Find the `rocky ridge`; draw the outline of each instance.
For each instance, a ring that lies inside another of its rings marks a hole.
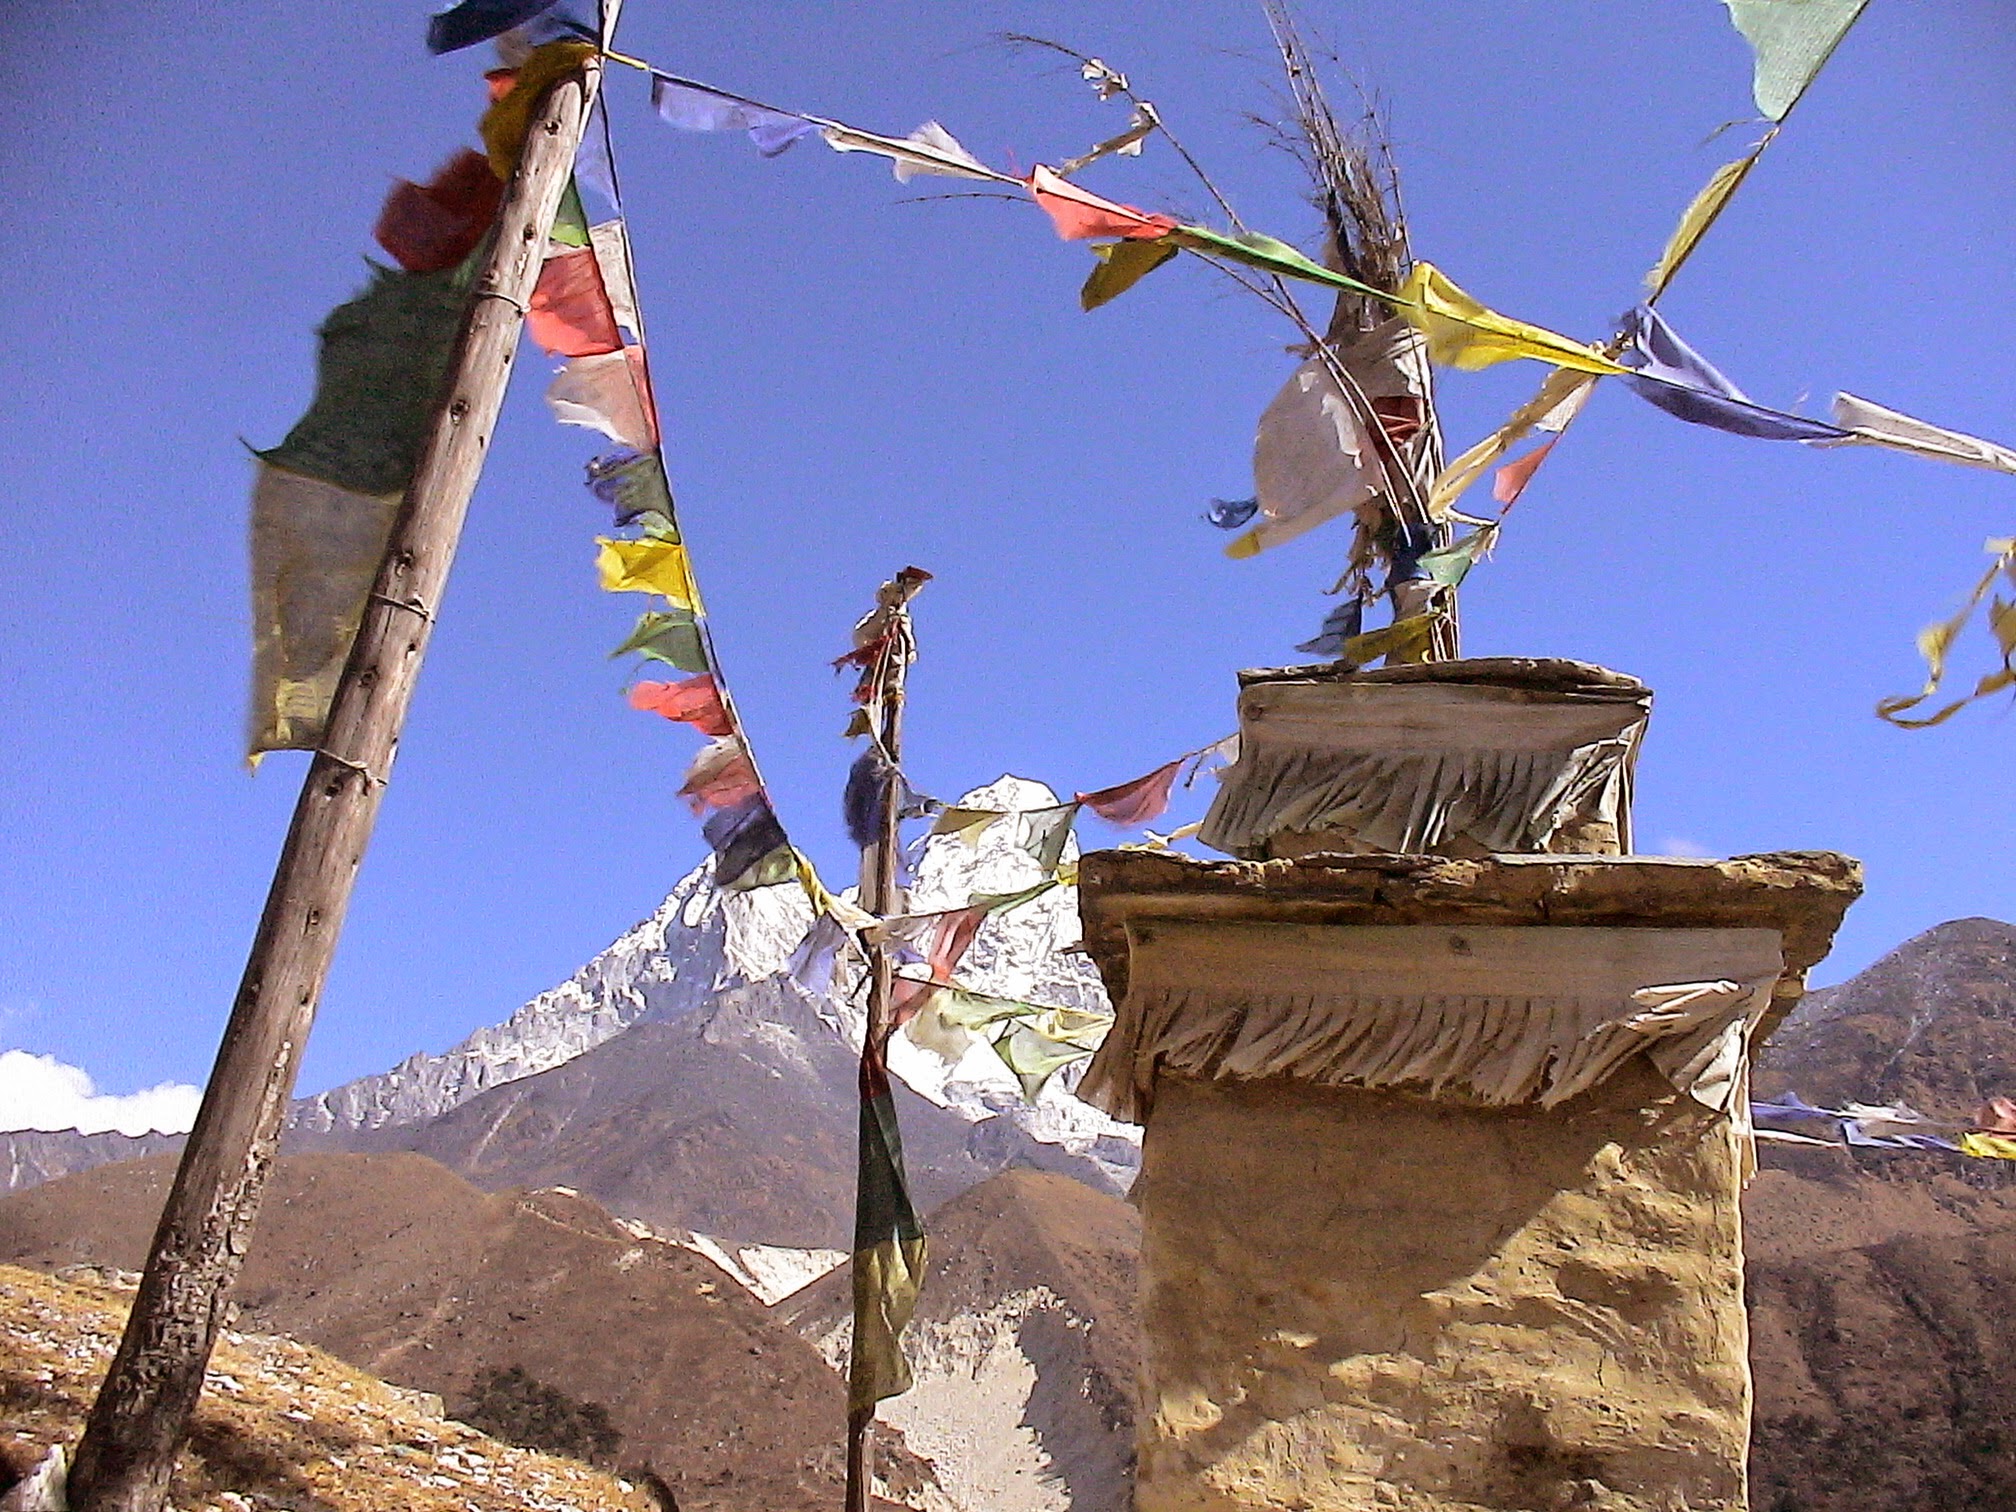
[[[417,1053],[388,1070],[294,1102],[288,1127],[307,1132],[351,1131],[425,1122],[494,1087],[555,1067],[599,1045],[650,1014],[674,1018],[703,1001],[714,989],[726,962],[728,897],[713,888],[709,861],[685,876],[651,916],[630,928],[565,982],[538,995],[501,1022],[482,1028],[441,1054]]]
[[[1944,922],[1898,946],[1848,982],[1810,993],[1773,1037],[1759,1067],[1758,1086],[1768,1096],[1792,1090],[1817,1103],[1834,1107],[1851,1100],[1878,1105],[1901,1101],[1934,1119],[1964,1120],[1989,1096],[2010,1094],[2016,1082],[2016,925],[1979,917]]]

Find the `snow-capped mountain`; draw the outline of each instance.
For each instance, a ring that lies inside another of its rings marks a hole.
[[[795,886],[727,894],[713,887],[711,860],[684,877],[661,906],[561,984],[440,1055],[416,1054],[392,1069],[296,1102],[289,1126],[304,1134],[342,1135],[428,1123],[486,1092],[566,1064],[638,1024],[674,1024],[730,994],[746,1004],[780,993],[800,995],[786,975],[790,959],[812,922],[811,905]],[[976,1042],[955,1065],[901,1039],[891,1050],[892,1070],[925,1098],[972,1123],[991,1122],[990,1138],[1028,1137],[1092,1160],[1123,1186],[1138,1164],[1138,1130],[1116,1123],[1069,1094],[1075,1075],[1060,1076],[1033,1106],[988,1046]],[[1100,1009],[1106,1000],[1093,964],[1072,950],[1079,938],[1075,887],[1061,886],[986,921],[962,962],[958,980],[980,992],[1065,1006]],[[1042,880],[1039,864],[1016,843],[1016,825],[1002,822],[970,842],[956,835],[930,837],[915,849],[908,907],[913,913],[960,907],[975,895],[1012,893]],[[1007,776],[961,797],[960,807],[1024,811],[1054,807],[1058,798],[1041,784]],[[817,1021],[858,1049],[862,1022],[857,972],[841,972],[832,996],[815,1004]],[[802,1032],[803,1016],[740,1013],[737,1033],[787,1038]]]

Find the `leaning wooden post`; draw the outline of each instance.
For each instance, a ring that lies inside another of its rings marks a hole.
[[[897,878],[905,790],[900,768],[907,668],[915,656],[915,641],[906,603],[929,574],[907,567],[878,592],[878,611],[888,615],[884,650],[874,671],[876,696],[871,711],[872,733],[888,763],[875,843],[863,853],[860,897],[864,909],[880,918],[901,911]],[[882,1276],[864,1274],[859,1209],[873,1203],[857,1191],[857,1225],[855,1261],[855,1335],[849,1366],[849,1407],[846,1436],[845,1512],[867,1512],[873,1473],[868,1462],[869,1439],[876,1412],[874,1379],[879,1368],[860,1335],[865,1316],[863,1289],[881,1284]],[[869,948],[869,988],[860,1073],[864,1145],[869,1137],[871,1103],[889,1098],[886,1047],[893,1029],[894,958],[886,941],[873,940]],[[857,1182],[866,1185],[866,1150]],[[896,1153],[900,1180],[900,1146]]]
[[[499,219],[494,250],[478,280],[438,413],[397,519],[333,702],[325,736],[309,767],[223,1040],[158,1227],[125,1332],[77,1449],[68,1492],[75,1512],[158,1512],[199,1394],[231,1286],[240,1268],[309,1031],[375,818],[470,499],[480,473],[551,226],[599,83],[600,64],[592,58],[578,75],[555,84],[537,110]]]

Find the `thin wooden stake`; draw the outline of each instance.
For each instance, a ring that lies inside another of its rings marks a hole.
[[[889,644],[880,662],[874,736],[888,762],[888,789],[884,794],[876,843],[863,852],[860,897],[863,908],[880,918],[902,911],[897,881],[897,864],[900,853],[903,795],[900,769],[907,670],[916,650],[907,608],[908,599],[929,575],[908,567],[878,593],[878,604],[889,612]],[[864,1084],[870,1062],[880,1063],[891,1031],[894,958],[886,942],[876,941],[869,945],[869,988],[863,1050]],[[868,1461],[875,1406],[849,1410],[846,1437],[845,1512],[866,1512],[873,1474]]]
[[[305,1044],[375,818],[473,489],[478,480],[553,220],[599,84],[600,64],[590,59],[579,76],[556,83],[538,109],[500,215],[493,253],[478,280],[441,405],[392,532],[318,749],[307,772],[219,1053],[169,1195],[122,1340],[92,1409],[68,1481],[74,1512],[159,1512],[198,1397],[232,1284],[242,1264]]]

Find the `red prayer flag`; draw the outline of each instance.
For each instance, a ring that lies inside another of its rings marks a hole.
[[[702,674],[688,679],[672,682],[639,682],[629,690],[629,701],[632,707],[644,712],[655,712],[671,720],[690,724],[703,734],[714,738],[732,734],[732,726],[712,675]]]
[[[498,213],[504,187],[481,154],[465,149],[443,164],[425,186],[401,179],[388,194],[374,232],[375,239],[405,271],[420,273],[443,271],[461,263],[478,244]]]
[[[944,915],[933,929],[927,952],[927,960],[933,979],[947,983],[991,910],[984,905],[950,912]]]
[[[1188,757],[1182,757],[1140,778],[1095,792],[1076,794],[1076,800],[1110,823],[1126,828],[1141,827],[1160,817],[1168,808],[1175,779]]]
[[[1499,468],[1494,475],[1493,498],[1507,509],[1516,502],[1555,444],[1555,440],[1550,440],[1527,454]]]
[[[1027,185],[1039,205],[1048,213],[1061,239],[1070,240],[1107,236],[1131,240],[1153,240],[1178,228],[1176,220],[1104,199],[1071,183],[1046,167],[1038,165]]]
[[[939,989],[940,984],[898,975],[892,982],[889,1002],[892,1028],[900,1028],[913,1018]]]
[[[594,250],[586,248],[546,258],[529,303],[525,326],[533,341],[550,354],[576,357],[602,355],[617,352],[622,344],[613,309]]]

